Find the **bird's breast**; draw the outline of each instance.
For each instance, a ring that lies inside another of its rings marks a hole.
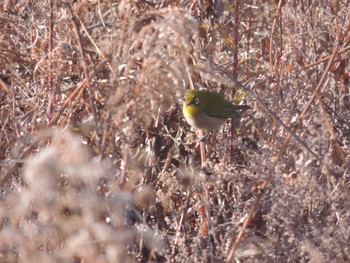
[[[184,115],[187,121],[192,127],[206,131],[216,130],[220,128],[226,121],[228,119],[224,118],[220,118],[214,117],[209,116],[203,112],[192,114],[188,112],[184,111]]]

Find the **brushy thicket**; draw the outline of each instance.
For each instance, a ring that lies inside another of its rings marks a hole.
[[[0,159],[0,262],[328,262],[350,262],[350,192],[349,188],[350,104],[349,80],[350,10],[349,1],[265,1],[259,0],[237,1],[93,1],[18,1],[6,0],[0,2]],[[181,103],[186,87],[205,88],[222,92],[228,98],[234,94],[237,86],[231,77],[247,84],[245,102],[253,107],[233,129],[229,121],[221,131],[209,133],[205,142],[207,161],[202,168],[195,136],[181,114]]]

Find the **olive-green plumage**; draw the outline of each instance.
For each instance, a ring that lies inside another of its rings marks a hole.
[[[237,110],[243,110],[250,109],[250,107],[246,105],[235,105],[228,101],[219,93],[210,91],[200,90],[190,90],[186,92],[185,101],[183,105],[183,113],[188,123],[193,127],[207,131],[219,129],[226,121],[229,118],[239,118],[242,112]]]

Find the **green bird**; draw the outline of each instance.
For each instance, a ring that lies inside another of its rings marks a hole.
[[[219,129],[226,121],[229,118],[239,118],[244,110],[251,109],[251,107],[244,105],[236,105],[225,99],[223,95],[217,92],[208,91],[204,90],[190,90],[186,92],[185,99],[183,106],[183,113],[186,120],[192,127],[206,131],[210,131]]]

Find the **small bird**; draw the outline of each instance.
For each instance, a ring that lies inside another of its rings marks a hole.
[[[190,90],[186,92],[185,99],[183,106],[183,113],[186,120],[192,127],[206,131],[210,131],[219,129],[226,121],[229,118],[239,118],[244,110],[251,109],[251,107],[244,105],[237,105],[233,104],[225,99],[224,96],[217,92],[208,91],[204,90]]]

